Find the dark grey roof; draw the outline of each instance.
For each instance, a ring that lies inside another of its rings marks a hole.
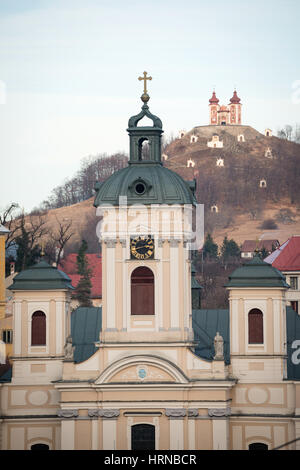
[[[22,290],[47,290],[70,289],[74,289],[71,283],[71,279],[62,271],[53,266],[51,266],[47,263],[45,261],[41,261],[35,265],[21,272],[15,276],[13,280],[13,284],[7,288],[13,291]]]
[[[300,316],[290,307],[286,307],[286,316],[287,338],[287,378],[290,380],[300,380],[300,364],[295,363],[300,359]],[[299,353],[296,353],[298,349]],[[298,340],[298,343],[295,342]]]
[[[71,333],[73,346],[75,346],[74,355],[74,360],[76,363],[81,362],[86,360],[95,353],[97,349],[94,343],[99,341],[99,336],[102,324],[102,307],[79,307],[71,313]]]
[[[184,181],[180,175],[164,167],[161,163],[148,161],[142,161],[140,162],[131,164],[127,167],[117,171],[104,182],[102,184],[95,187],[97,192],[94,204],[97,207],[102,204],[106,204],[119,205],[119,197],[126,196],[128,204],[197,204],[191,187],[195,184]],[[137,194],[135,189],[137,182],[145,183],[146,191],[142,194]]]
[[[194,352],[200,357],[207,360],[212,360],[214,356],[214,338],[218,330],[224,341],[224,349],[225,361],[228,365],[230,361],[229,330],[229,311],[221,309],[209,310],[200,309],[202,310],[194,310],[192,315],[194,335],[197,345]],[[71,333],[73,345],[75,346],[74,359],[76,363],[85,361],[97,351],[94,343],[99,341],[99,337],[102,325],[102,308],[92,307],[88,308],[80,307],[73,311],[71,317]]]
[[[229,309],[214,309],[212,310],[200,309],[192,311],[192,325],[194,332],[194,338],[197,343],[195,349],[195,353],[200,357],[207,360],[212,360],[215,354],[214,347],[214,337],[218,331],[223,338],[224,342],[224,355],[226,364],[230,364],[230,345],[229,322]]]
[[[275,287],[288,288],[289,286],[286,282],[284,277],[282,273],[271,265],[265,262],[258,257],[260,256],[255,256],[251,261],[236,269],[229,277],[229,281],[226,285],[226,287]]]

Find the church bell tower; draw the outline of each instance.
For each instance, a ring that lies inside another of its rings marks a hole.
[[[187,220],[196,204],[194,193],[194,182],[186,182],[177,174],[164,167],[161,158],[161,136],[163,132],[161,120],[150,112],[148,104],[150,98],[147,92],[146,83],[151,79],[144,71],[144,76],[138,78],[144,81],[144,92],[141,97],[143,104],[140,113],[131,117],[128,124],[128,131],[130,143],[130,155],[127,167],[115,173],[103,183],[96,185],[96,196],[94,204],[97,208],[97,214],[102,216],[100,236],[103,258],[103,299],[101,344],[124,343],[132,345],[139,343],[185,343],[192,340],[191,313],[191,270],[189,252],[187,245],[187,236],[191,228]],[[138,125],[144,117],[148,118],[146,126]],[[153,124],[149,125],[149,118]]]

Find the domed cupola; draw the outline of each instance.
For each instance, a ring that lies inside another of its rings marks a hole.
[[[230,103],[235,104],[239,104],[241,100],[238,96],[237,93],[237,92],[238,91],[234,90],[232,98],[230,99]]]
[[[194,195],[195,187],[195,181],[186,182],[176,173],[164,167],[161,158],[161,136],[163,132],[160,118],[152,114],[149,109],[148,102],[150,98],[147,92],[146,85],[146,80],[153,79],[144,72],[144,77],[139,77],[140,80],[144,80],[144,92],[141,97],[143,105],[139,114],[133,116],[129,119],[127,131],[129,135],[130,147],[128,166],[116,172],[101,184],[96,183],[95,189],[97,193],[95,198],[94,207],[107,204],[119,206],[119,197],[127,197],[127,204],[196,204],[196,200]],[[153,125],[139,126],[139,122],[145,117],[152,121]]]
[[[210,104],[216,104],[216,106],[219,102],[219,100],[216,96],[215,90],[213,90],[213,92],[212,96],[209,101]]]
[[[69,290],[69,289],[73,290],[74,288],[71,284],[71,279],[62,271],[42,260],[38,263],[31,267],[22,271],[13,278],[13,283],[7,288],[12,291],[41,290]]]
[[[226,285],[226,287],[233,288],[243,288],[247,287],[264,288],[274,287],[287,288],[289,287],[285,280],[284,275],[278,270],[271,265],[265,262],[256,254],[251,261],[236,269],[229,277],[229,281]]]

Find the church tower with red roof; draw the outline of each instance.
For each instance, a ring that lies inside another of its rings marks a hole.
[[[209,105],[210,121],[210,125],[217,125],[218,123],[218,110],[220,106],[219,105],[219,100],[216,96],[215,92],[214,90],[211,98],[209,101]]]
[[[237,94],[236,90],[234,90],[232,98],[231,97],[229,105],[230,117],[230,124],[234,125],[235,124],[241,125],[241,106],[240,99],[237,95]]]

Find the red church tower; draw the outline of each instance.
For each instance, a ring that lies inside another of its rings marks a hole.
[[[241,124],[241,106],[240,99],[237,95],[237,94],[236,90],[234,90],[232,98],[231,97],[229,105],[230,115],[230,124]]]
[[[219,100],[216,96],[215,92],[214,90],[211,99],[209,100],[210,118],[210,124],[213,125],[217,125],[218,121],[218,117],[217,114],[219,107],[218,102],[219,104]]]

